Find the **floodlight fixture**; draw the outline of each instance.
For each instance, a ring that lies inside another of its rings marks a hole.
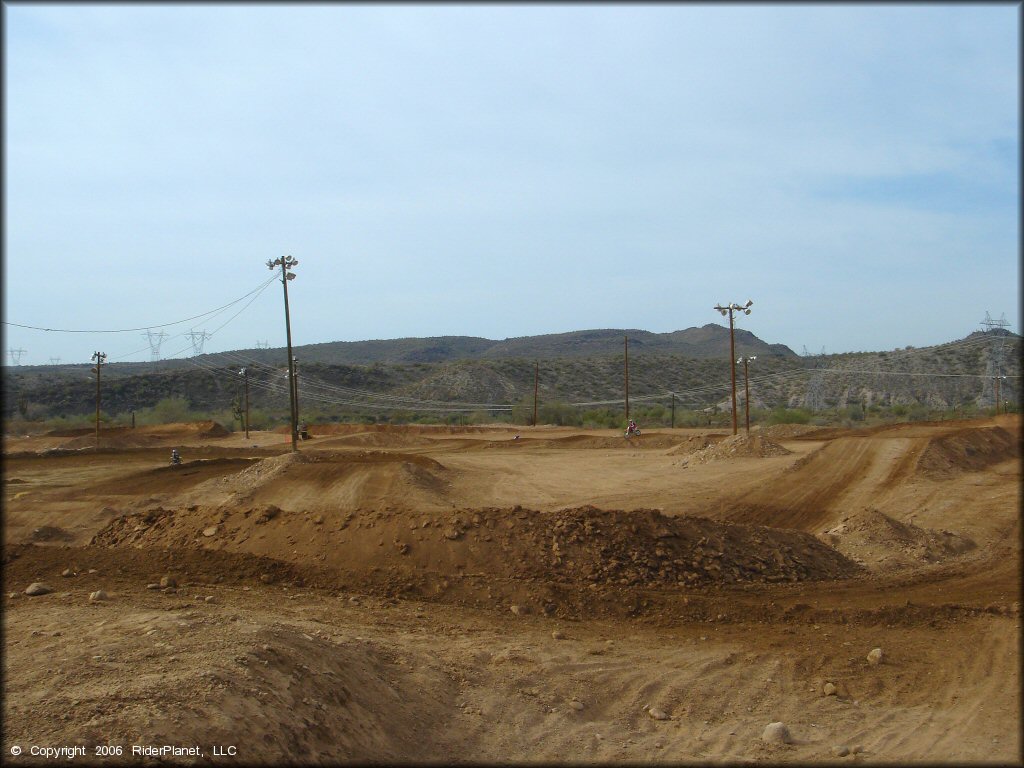
[[[748,299],[745,305],[740,305],[734,302],[729,303],[726,307],[716,303],[714,309],[724,316],[729,316],[730,344],[731,394],[732,404],[732,418],[733,434],[737,434],[736,391],[736,365],[732,361],[735,357],[734,328],[734,312],[740,311],[747,315],[751,313],[752,300]],[[743,361],[742,360],[736,360],[736,364]]]

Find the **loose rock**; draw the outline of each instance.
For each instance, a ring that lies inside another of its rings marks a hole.
[[[652,707],[648,710],[648,714],[652,719],[662,721],[671,719],[669,714],[660,709],[656,707]]]
[[[173,588],[177,587],[177,583],[176,578],[169,574],[167,574],[160,578],[159,586],[162,588]]]
[[[69,568],[62,571],[61,576],[66,578],[68,577],[72,577],[76,574]]]
[[[791,734],[785,724],[781,722],[768,723],[761,736],[761,740],[765,742],[791,744],[792,740]]]
[[[869,664],[874,665],[880,664],[883,658],[883,651],[879,648],[875,648],[871,650],[867,656],[867,660]]]
[[[510,610],[513,614],[517,616],[521,616],[525,615],[529,612],[527,607],[521,605],[515,604],[510,606]]]
[[[24,594],[31,596],[35,596],[47,594],[55,591],[48,585],[41,582],[36,582],[29,585]]]
[[[835,685],[830,682],[826,682],[823,688],[823,692],[825,696],[831,696],[837,694],[837,689]]]
[[[565,634],[558,630],[554,630],[551,634],[552,638],[556,640],[561,640],[565,639]]]
[[[218,525],[214,525],[208,527],[203,530],[203,535],[206,537],[213,537],[218,533],[219,527]]]
[[[99,590],[92,592],[89,596],[89,602],[101,602],[110,600],[108,593],[103,590]]]
[[[849,748],[844,745],[836,745],[831,748],[831,753],[835,756],[839,757],[843,757],[847,756],[850,752]]]

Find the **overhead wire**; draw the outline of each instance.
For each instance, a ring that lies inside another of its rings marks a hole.
[[[244,295],[221,307],[197,315],[172,322],[159,324],[152,324],[134,328],[118,329],[75,329],[49,328],[17,323],[6,321],[0,321],[5,325],[21,328],[49,332],[72,333],[120,333],[142,331],[173,326],[188,322],[214,314],[218,313],[242,301],[255,293],[260,292],[277,277],[273,276],[266,281]]]

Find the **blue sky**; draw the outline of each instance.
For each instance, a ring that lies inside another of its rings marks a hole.
[[[835,352],[931,345],[964,337],[990,312],[1019,332],[1020,7],[1012,5],[198,5],[8,5],[4,6],[6,85],[4,319],[9,323],[71,329],[147,328],[183,319],[230,303],[270,278],[265,261],[289,253],[301,261],[290,286],[294,344],[413,336],[466,335],[501,338],[595,328],[640,328],[657,333],[722,321],[713,304],[754,299],[753,313],[740,324],[768,342]],[[282,289],[275,282],[244,309],[165,328],[164,357],[191,353],[188,330],[212,332],[204,352],[284,344]],[[98,349],[114,360],[149,360],[143,332],[65,335],[5,326],[5,349],[24,349],[21,364],[86,361]]]

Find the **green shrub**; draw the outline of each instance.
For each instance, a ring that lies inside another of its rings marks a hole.
[[[812,415],[810,411],[802,408],[793,408],[777,407],[771,411],[767,419],[768,425],[781,424],[807,424],[811,421]]]

